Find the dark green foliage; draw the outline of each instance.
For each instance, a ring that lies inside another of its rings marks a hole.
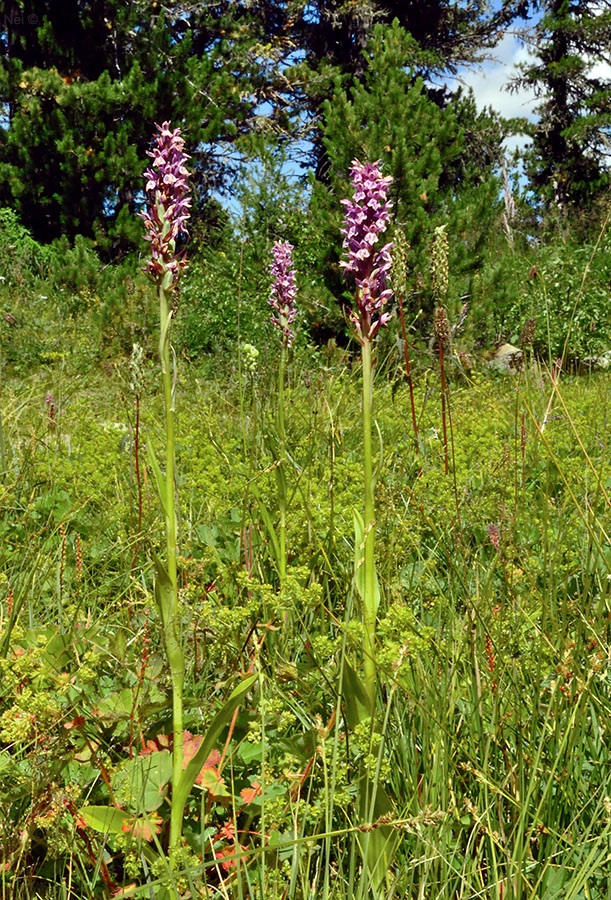
[[[609,78],[594,74],[595,64],[607,61],[611,35],[611,12],[597,3],[580,0],[547,0],[539,4],[544,13],[534,29],[534,62],[525,64],[515,84],[531,87],[540,101],[538,108],[539,121],[528,128],[533,140],[532,149],[526,153],[526,168],[533,190],[546,207],[565,219],[568,214],[590,202],[609,186],[609,175],[605,161],[609,156],[609,108],[611,101],[611,82]]]
[[[367,68],[362,80],[355,80],[348,89],[337,82],[333,96],[324,106],[324,142],[329,168],[324,177],[327,184],[315,183],[311,208],[321,234],[326,235],[320,249],[321,266],[326,266],[328,282],[337,297],[346,289],[337,264],[341,215],[340,198],[350,195],[348,172],[352,159],[382,160],[384,173],[392,176],[393,223],[404,232],[411,249],[408,262],[413,286],[419,281],[428,286],[430,243],[434,227],[448,222],[452,250],[451,271],[465,285],[481,258],[484,244],[498,211],[498,180],[493,171],[501,156],[502,124],[492,112],[477,113],[472,96],[459,93],[441,106],[428,96],[422,78],[414,73],[409,61],[418,53],[415,43],[396,21],[389,27],[377,27],[367,55]],[[425,292],[415,301],[428,312],[432,303]],[[459,295],[455,299],[459,310]]]
[[[186,20],[176,3],[157,8],[144,3],[71,4],[59,6],[40,0],[27,6],[31,24],[23,24],[24,16],[7,26],[5,50],[6,63],[0,76],[0,101],[8,113],[8,126],[0,134],[0,203],[14,205],[20,217],[37,239],[48,240],[64,233],[71,238],[78,233],[95,238],[98,248],[108,256],[132,246],[143,231],[134,216],[142,189],[143,164],[155,122],[170,118],[175,125],[182,122],[189,146],[198,148],[193,160],[196,190],[204,198],[228,173],[218,167],[211,142],[233,141],[249,111],[247,59],[237,47],[250,39],[250,32],[234,22],[231,4],[192,12]]]

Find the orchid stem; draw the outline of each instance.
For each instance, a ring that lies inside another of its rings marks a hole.
[[[167,571],[171,585],[173,600],[170,619],[164,622],[165,641],[171,675],[172,689],[173,736],[173,768],[172,783],[175,790],[182,776],[183,766],[183,707],[184,661],[181,645],[177,572],[175,483],[175,421],[169,336],[172,318],[165,289],[161,284],[159,290],[161,331],[159,349],[164,395],[166,434],[165,522],[167,557]],[[173,803],[171,808],[170,829],[170,849],[179,846],[182,834],[183,808]]]
[[[364,338],[362,346],[362,377],[363,403],[362,414],[363,436],[364,488],[364,530],[363,534],[364,548],[363,634],[365,688],[371,713],[373,714],[375,703],[376,662],[375,657],[376,613],[375,584],[375,528],[374,485],[372,454],[372,344],[370,339]]]
[[[279,558],[278,562],[280,583],[284,582],[286,575],[286,469],[285,465],[286,447],[286,436],[284,406],[284,385],[286,366],[286,358],[287,348],[283,341],[281,349],[278,378],[278,393],[277,426],[279,441],[279,457],[277,469],[278,498],[279,510]]]

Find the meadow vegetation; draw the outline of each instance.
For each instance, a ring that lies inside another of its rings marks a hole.
[[[176,317],[176,468],[178,594],[185,668],[183,753],[185,764],[199,751],[205,758],[186,801],[180,846],[168,846],[172,784],[172,686],[155,587],[155,554],[164,555],[164,527],[150,454],[163,458],[165,440],[156,351],[158,314],[153,290],[133,260],[104,268],[86,242],[40,246],[6,209],[0,217],[1,394],[0,627],[0,881],[2,898],[192,897],[229,898],[544,898],[607,898],[611,892],[610,649],[610,378],[583,361],[603,351],[611,248],[605,221],[596,236],[496,252],[506,238],[499,220],[479,271],[450,277],[448,308],[454,324],[467,288],[470,311],[445,358],[446,390],[443,395],[427,284],[410,292],[406,315],[418,436],[415,432],[398,314],[375,344],[373,397],[377,575],[380,591],[375,638],[375,701],[372,709],[361,678],[363,646],[354,511],[362,508],[361,356],[328,292],[301,264],[320,250],[296,209],[297,320],[295,345],[285,357],[283,452],[277,426],[279,343],[269,322],[269,260],[253,239],[241,242],[223,222],[225,240],[195,242]],[[496,342],[515,341],[531,316],[538,328],[514,372],[499,375],[485,364]],[[286,571],[281,574],[278,469],[284,477]],[[333,325],[332,340],[314,340]]]

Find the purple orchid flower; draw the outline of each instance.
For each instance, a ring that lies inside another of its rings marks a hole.
[[[275,312],[271,317],[271,322],[281,329],[284,343],[286,347],[291,347],[294,337],[294,332],[291,327],[297,316],[295,305],[296,289],[295,273],[292,260],[293,245],[288,242],[276,241],[273,246],[273,261],[269,269],[274,279],[271,290],[269,301]]]
[[[171,131],[169,122],[164,122],[161,126],[157,125],[159,133],[156,138],[156,147],[147,153],[153,160],[152,167],[145,172],[148,207],[140,216],[144,219],[146,232],[145,238],[151,245],[151,258],[143,270],[156,281],[167,273],[171,273],[168,287],[175,285],[186,264],[184,257],[176,254],[176,239],[180,233],[186,234],[185,224],[189,217],[190,200],[188,182],[189,173],[185,164],[190,157],[184,152],[184,143],[179,127]]]
[[[350,170],[354,191],[353,198],[341,200],[345,207],[345,227],[341,229],[344,239],[343,246],[348,258],[339,263],[346,273],[354,276],[356,287],[356,310],[351,311],[351,318],[361,341],[372,340],[381,327],[385,326],[391,315],[382,311],[394,292],[387,285],[387,278],[392,262],[391,257],[392,243],[388,243],[376,250],[379,237],[388,226],[392,204],[388,199],[388,189],[393,177],[381,175],[380,162],[362,164],[354,159]]]

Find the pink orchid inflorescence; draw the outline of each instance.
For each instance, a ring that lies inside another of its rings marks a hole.
[[[184,152],[184,140],[181,135],[180,128],[170,129],[170,124],[166,120],[158,129],[155,149],[146,153],[153,160],[152,167],[144,172],[148,202],[146,210],[141,215],[144,220],[146,229],[145,240],[150,242],[152,252],[144,271],[155,280],[162,278],[167,272],[172,276],[168,287],[173,286],[186,266],[184,256],[176,254],[176,241],[179,233],[186,233],[185,224],[189,217],[190,200],[188,182],[189,173],[185,164],[190,157]]]
[[[388,189],[393,177],[381,175],[380,162],[362,164],[356,158],[352,163],[350,172],[354,189],[353,198],[341,200],[345,207],[345,227],[340,230],[344,237],[343,247],[347,253],[347,260],[340,262],[340,266],[355,277],[357,309],[351,312],[351,317],[361,340],[372,340],[380,328],[386,325],[391,316],[382,310],[394,292],[386,286],[387,278],[392,262],[391,257],[392,243],[388,243],[376,250],[378,239],[388,226],[392,204],[388,199]]]
[[[297,315],[295,306],[296,288],[295,272],[293,267],[292,256],[293,245],[288,242],[276,241],[272,247],[273,261],[270,267],[273,280],[269,302],[275,311],[271,318],[272,323],[281,329],[283,337],[283,341],[287,347],[291,347],[294,337],[294,333],[291,327],[295,320]]]

